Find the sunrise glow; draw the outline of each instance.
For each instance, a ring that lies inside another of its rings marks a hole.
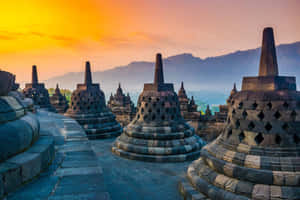
[[[218,0],[209,1],[203,0],[189,0],[187,4],[179,0],[169,1],[165,0],[161,1],[155,0],[151,1],[125,0],[106,1],[102,0],[79,0],[75,1],[67,0],[19,0],[17,1],[2,1],[0,9],[0,51],[1,69],[7,70],[16,74],[18,81],[23,82],[30,79],[29,70],[33,64],[38,65],[40,76],[42,80],[71,71],[82,71],[82,65],[85,60],[91,60],[95,65],[95,70],[103,70],[126,64],[136,60],[152,60],[154,52],[160,51],[167,56],[187,52],[203,58],[210,56],[220,55],[242,49],[256,48],[260,45],[259,35],[255,34],[266,26],[272,25],[280,35],[277,39],[277,43],[285,43],[298,41],[300,33],[298,9],[300,1],[294,0],[239,1],[235,0],[224,1]]]

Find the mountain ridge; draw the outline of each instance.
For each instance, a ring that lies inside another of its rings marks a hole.
[[[219,56],[203,58],[194,56],[190,53],[184,53],[167,57],[163,60],[164,64],[166,82],[173,82],[177,90],[181,81],[185,81],[186,90],[192,90],[196,91],[207,90],[211,90],[227,92],[232,88],[232,85],[235,81],[239,87],[243,76],[256,76],[258,72],[260,48],[241,50]],[[93,71],[93,78],[94,82],[100,82],[101,88],[107,92],[115,92],[119,81],[127,91],[141,91],[145,82],[152,82],[154,70],[154,63],[146,61],[133,61],[126,65],[121,65],[109,70],[99,71]],[[277,55],[280,74],[300,77],[300,41],[287,44],[281,44],[277,46]],[[61,76],[54,77],[45,81],[47,87],[54,87],[56,83],[60,84],[62,88],[67,88],[74,89],[77,83],[83,82],[83,72],[69,72]]]

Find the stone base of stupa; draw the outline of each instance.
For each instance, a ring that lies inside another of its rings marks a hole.
[[[198,158],[200,154],[200,150],[203,145],[203,141],[199,137],[194,134],[194,129],[186,125],[180,125],[177,127],[152,127],[140,126],[131,124],[126,128],[121,136],[117,138],[111,150],[116,154],[122,157],[129,159],[145,161],[152,162],[182,162],[188,160],[192,160]]]
[[[107,111],[105,112],[94,114],[75,114],[73,115],[69,113],[65,115],[74,119],[83,127],[89,139],[99,139],[115,137],[119,136],[122,132],[122,128],[120,124],[115,120],[115,117],[111,112]]]
[[[247,148],[247,145],[241,145],[227,149],[222,146],[222,137],[219,137],[218,139],[204,147],[201,152],[201,158],[193,162],[189,167],[187,171],[187,181],[180,182],[179,189],[185,199],[203,199],[202,196],[216,200],[220,199],[225,200],[240,199],[244,200],[249,199],[299,199],[300,193],[299,183],[300,179],[300,174],[298,170],[300,167],[300,158],[293,155],[298,154],[299,150],[295,147],[291,147],[287,149],[266,148],[262,151],[258,148]],[[199,194],[199,198],[190,198],[188,197]],[[291,156],[283,156],[289,152]],[[251,156],[248,152],[252,152]]]

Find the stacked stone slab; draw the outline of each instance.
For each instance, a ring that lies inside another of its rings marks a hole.
[[[273,32],[272,28],[265,28],[263,32],[263,39],[260,64],[258,77],[244,77],[242,85],[242,90],[233,94],[229,107],[229,111],[226,128],[222,134],[213,142],[207,145],[202,149],[200,158],[189,166],[187,173],[188,182],[183,182],[180,188],[186,199],[202,199],[206,198],[222,200],[223,199],[229,200],[234,199],[300,199],[300,135],[299,131],[300,123],[300,94],[296,89],[296,82],[295,77],[287,77],[279,76],[276,56]]]
[[[120,82],[119,85],[115,95],[111,95],[109,100],[108,102],[108,106],[111,110],[114,115],[116,116],[116,120],[123,126],[125,126],[129,124],[135,116],[136,112],[135,106],[134,105],[130,98],[129,94],[125,95],[121,87],[121,86]]]
[[[47,89],[45,88],[44,83],[39,83],[38,80],[37,68],[34,64],[32,67],[32,82],[30,83],[25,84],[25,88],[23,89],[23,93],[25,96],[25,97],[33,99],[34,105],[38,107],[39,108],[45,109],[49,111],[56,112],[55,108],[51,105],[49,98],[49,94]]]
[[[140,95],[138,101],[137,113],[134,119],[124,130],[121,136],[117,138],[112,148],[113,153],[126,158],[154,162],[177,162],[195,158],[198,156],[203,143],[201,139],[194,134],[194,129],[187,124],[180,114],[180,109],[177,95],[174,91],[173,84],[164,83],[163,68],[161,54],[157,54],[156,59],[155,74],[154,83],[144,85],[144,90]]]
[[[68,108],[68,102],[65,96],[61,94],[58,84],[57,83],[56,88],[54,94],[50,97],[50,101],[52,105],[56,110],[57,112],[63,114],[61,113],[65,113]]]
[[[32,99],[30,98],[26,98],[24,94],[20,91],[19,90],[19,84],[14,81],[11,91],[9,92],[9,96],[12,96],[16,98],[23,106],[26,110],[26,111],[35,112],[34,104]]]
[[[40,134],[40,128],[39,123],[35,116],[30,112],[28,112],[19,100],[19,99],[9,94],[14,86],[14,75],[8,72],[0,71],[0,199],[7,194],[18,188],[22,184],[36,176],[50,164],[54,155],[54,143],[52,137]]]
[[[85,82],[82,84],[77,84],[77,89],[72,93],[71,100],[71,104],[65,115],[74,119],[84,128],[87,135],[90,139],[95,139],[112,137],[120,135],[122,131],[122,127],[120,125],[116,120],[115,117],[106,106],[105,97],[104,93],[100,88],[99,84],[92,83],[92,78],[90,66],[90,62],[86,62],[85,77]]]

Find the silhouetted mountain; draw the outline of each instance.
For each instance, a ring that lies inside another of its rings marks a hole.
[[[203,59],[195,57],[191,54],[182,54],[169,57],[164,59],[165,81],[175,83],[176,91],[181,81],[185,81],[185,87],[187,91],[207,91],[212,90],[227,94],[231,89],[234,82],[237,82],[237,86],[240,87],[241,81],[243,76],[256,76],[258,72],[260,52],[260,48],[243,51],[239,51],[221,56]],[[93,72],[93,82],[99,82],[102,89],[106,92],[115,92],[119,81],[126,91],[141,91],[144,83],[153,81],[154,63],[150,62],[133,62],[125,66],[121,66],[110,70]],[[281,75],[289,75],[298,77],[300,79],[300,42],[280,45],[277,48],[277,55],[279,66],[279,71]],[[57,82],[63,88],[67,88],[74,89],[77,83],[83,83],[83,73],[68,73],[62,76],[52,78],[46,81],[47,87],[54,87]],[[300,80],[297,83],[300,84]]]

